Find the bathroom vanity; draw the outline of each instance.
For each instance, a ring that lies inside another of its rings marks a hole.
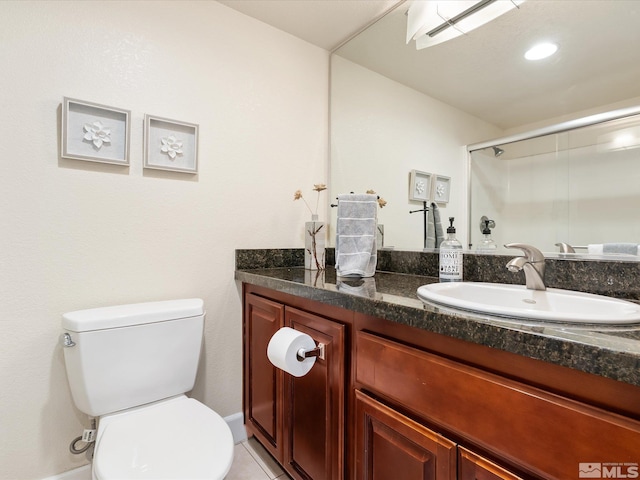
[[[238,251],[236,279],[242,283],[244,348],[244,412],[248,434],[255,436],[294,479],[507,479],[524,478],[565,479],[580,478],[600,470],[602,478],[637,478],[640,461],[640,327],[599,329],[536,324],[465,313],[422,304],[415,295],[417,287],[438,280],[434,277],[402,273],[378,272],[373,279],[341,282],[331,268],[319,274],[286,264],[298,262],[281,251],[266,262],[262,252]],[[306,333],[325,346],[325,359],[319,359],[308,374],[298,379],[273,367],[266,357],[266,346],[272,335],[284,325]]]

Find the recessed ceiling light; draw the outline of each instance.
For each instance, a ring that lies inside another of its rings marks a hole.
[[[558,45],[551,43],[541,43],[534,46],[528,50],[525,54],[525,58],[528,60],[538,60],[546,58],[554,54],[558,49]]]

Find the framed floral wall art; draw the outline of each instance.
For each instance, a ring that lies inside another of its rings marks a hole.
[[[429,201],[431,197],[432,175],[431,173],[424,172],[416,170],[411,170],[410,174],[409,195],[409,200],[414,201]]]
[[[129,166],[130,111],[89,102],[64,97],[62,107],[61,154],[62,158],[117,164]]]
[[[446,176],[435,174],[433,180],[433,200],[440,204],[444,204],[449,203],[451,178]]]
[[[144,132],[145,136],[144,151],[144,167],[147,168],[197,174],[198,125],[154,116],[146,114],[144,122]]]

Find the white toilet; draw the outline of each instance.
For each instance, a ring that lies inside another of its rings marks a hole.
[[[202,299],[186,299],[101,308],[65,313],[62,321],[65,364],[73,400],[79,410],[99,420],[92,469],[93,480],[181,479],[223,479],[228,472],[233,459],[234,445],[230,428],[218,414],[201,403],[184,395],[193,388],[201,349],[205,314]]]

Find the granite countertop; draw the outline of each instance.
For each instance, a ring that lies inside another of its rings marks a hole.
[[[367,279],[338,279],[333,267],[319,273],[299,267],[278,267],[274,268],[236,269],[235,280],[268,288],[414,327],[597,375],[640,386],[640,326],[612,327],[579,327],[564,324],[527,322],[458,311],[434,305],[425,305],[415,296],[418,286],[439,281],[436,277],[399,273],[377,272],[374,277]]]

